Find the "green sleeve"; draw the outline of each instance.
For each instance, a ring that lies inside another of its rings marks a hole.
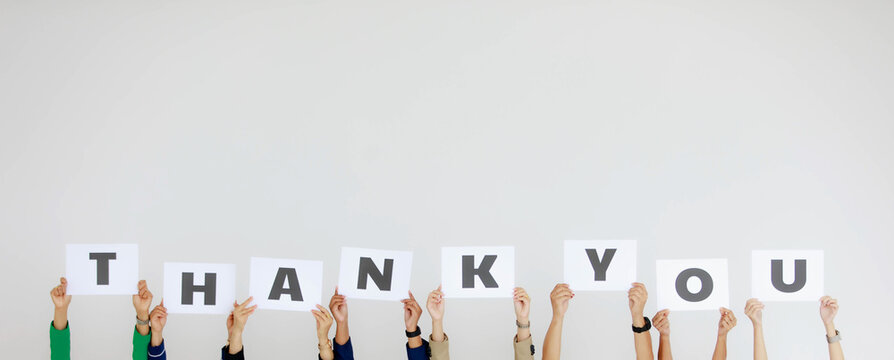
[[[70,360],[70,331],[67,323],[64,330],[57,330],[51,321],[50,333],[51,360]]]
[[[148,356],[148,346],[150,342],[151,336],[151,332],[144,336],[139,333],[134,326],[133,341],[133,349],[132,360],[147,360]]]

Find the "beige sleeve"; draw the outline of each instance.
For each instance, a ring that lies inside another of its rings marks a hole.
[[[532,341],[532,337],[529,337],[525,340],[518,342],[517,335],[513,339],[514,350],[515,356],[515,360],[534,360],[534,354],[532,354],[532,347],[533,343]]]
[[[431,352],[431,360],[449,360],[449,339],[445,333],[445,339],[441,342],[436,342],[430,339],[429,340],[429,344]]]

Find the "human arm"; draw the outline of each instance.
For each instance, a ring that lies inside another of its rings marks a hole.
[[[415,332],[419,330],[418,323],[422,313],[422,309],[411,292],[408,292],[409,298],[402,300],[406,331],[410,333]],[[421,330],[418,335],[408,338],[407,347],[409,349],[414,349],[421,348],[423,345]]]
[[[153,295],[149,289],[146,281],[141,279],[138,283],[138,293],[132,296],[133,305],[136,312],[136,319],[140,321],[149,321],[150,308],[152,303]],[[136,330],[142,337],[150,334],[150,327],[148,323],[144,325],[136,324]]]
[[[439,288],[431,292],[428,297],[426,304],[427,310],[432,320],[432,332],[430,339],[429,347],[431,351],[431,360],[449,360],[449,342],[443,326],[446,307],[446,301],[440,285]]]
[[[752,298],[746,302],[745,312],[746,316],[750,319],[753,325],[753,336],[754,340],[753,349],[753,356],[754,360],[767,360],[767,353],[764,339],[762,323],[762,311],[765,306],[758,299]]]
[[[820,313],[826,332],[827,339],[832,339],[839,335],[834,323],[834,319],[837,314],[839,307],[838,301],[828,296],[825,296],[820,299]],[[840,341],[833,341],[828,343],[830,358],[830,360],[844,360],[843,350]]]
[[[575,296],[567,284],[557,284],[550,294],[550,298],[552,306],[553,316],[546,335],[544,339],[543,350],[543,360],[560,360],[562,332],[564,317],[569,305],[570,300]]]
[[[670,337],[669,310],[665,309],[656,313],[652,320],[653,325],[660,334],[658,354],[658,360],[672,360],[671,344]]]
[[[721,317],[718,326],[718,335],[712,359],[715,360],[725,360],[727,357],[727,336],[729,332],[737,323],[737,319],[731,310],[724,308],[720,308]]]
[[[155,360],[166,360],[166,355],[163,338],[163,329],[166,324],[167,312],[163,301],[151,311],[149,316],[151,329],[150,334],[150,341],[148,349],[148,357]]]
[[[334,354],[332,344],[328,337],[328,335],[334,320],[327,309],[320,305],[316,305],[316,310],[311,311],[316,321],[316,325],[318,341],[319,358],[323,360],[334,360]]]
[[[329,307],[334,319],[336,323],[336,334],[335,339],[336,345],[346,345],[350,339],[348,324],[348,308],[345,296],[338,293],[338,288],[336,287],[335,292],[330,301]]]
[[[250,315],[252,315],[257,308],[257,305],[249,306],[253,299],[253,297],[249,297],[247,300],[240,304],[234,302],[234,309],[227,318],[228,340],[225,352],[230,355],[235,355],[243,353],[243,334],[245,326]]]
[[[50,333],[51,360],[70,360],[70,332],[68,326],[67,312],[72,298],[67,292],[67,282],[66,278],[62,277],[59,285],[55,286],[50,292],[52,300],[54,304],[54,319],[51,324]]]
[[[530,329],[531,323],[529,319],[531,304],[531,298],[523,288],[518,287],[513,290],[513,301],[516,318],[516,325],[517,331],[513,342],[515,357],[518,360],[534,360],[534,354]]]
[[[647,319],[643,315],[644,307],[648,298],[648,294],[645,286],[641,283],[633,283],[632,287],[628,292],[628,300],[633,326],[638,328],[645,327]],[[639,333],[634,332],[636,360],[650,360],[654,359],[654,353],[652,349],[652,343],[649,330]]]

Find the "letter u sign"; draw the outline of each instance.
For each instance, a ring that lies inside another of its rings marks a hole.
[[[775,250],[773,251],[752,251],[752,296],[765,301],[815,301],[824,295],[823,250]]]

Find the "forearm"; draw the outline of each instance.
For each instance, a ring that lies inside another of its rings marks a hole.
[[[530,320],[526,317],[522,318],[517,318],[517,323],[523,325],[528,325],[524,328],[517,325],[517,341],[522,341],[526,340],[531,337],[530,326]]]
[[[445,334],[443,328],[443,319],[438,320],[432,319],[432,331],[431,340],[435,342],[443,342],[445,339]]]
[[[68,325],[67,312],[67,308],[60,308],[56,307],[54,313],[54,317],[53,324],[55,329],[60,331],[65,329]]]
[[[660,335],[658,354],[658,360],[672,360],[671,344],[670,340],[669,335]]]
[[[543,360],[559,360],[560,358],[561,345],[563,322],[563,318],[554,316],[551,322],[545,337],[544,339],[543,352]]]
[[[154,347],[160,346],[163,341],[163,337],[162,330],[158,329],[154,331],[151,331],[151,338],[150,345]]]
[[[713,355],[712,360],[725,360],[727,357],[727,335],[719,335],[716,342],[715,349]]]
[[[148,323],[145,325],[136,325],[136,329],[139,333],[139,334],[144,336],[149,334],[150,332],[150,328]],[[141,320],[142,321],[149,321],[149,313],[147,312],[138,311],[137,314],[137,319]]]
[[[654,359],[654,353],[652,347],[650,331],[640,333],[634,333],[634,337],[636,357],[637,360],[650,360]],[[634,327],[645,327],[645,319],[641,313],[631,314]]]
[[[320,358],[323,360],[334,360],[334,353],[332,348],[329,342],[328,335],[329,334],[325,334],[318,337],[318,345],[320,352]]]
[[[767,354],[765,345],[763,332],[762,325],[754,325],[754,360],[767,360]]]
[[[830,360],[844,360],[843,350],[839,340],[838,342],[830,343],[829,346]],[[826,331],[826,335],[830,338],[836,336],[836,330],[834,322],[824,323]]]
[[[350,338],[349,330],[347,321],[342,322],[337,322],[337,324],[335,340],[337,344],[342,345],[346,344]]]
[[[242,335],[242,331],[232,331],[229,336],[228,341],[228,354],[234,355],[240,352],[243,348]]]

